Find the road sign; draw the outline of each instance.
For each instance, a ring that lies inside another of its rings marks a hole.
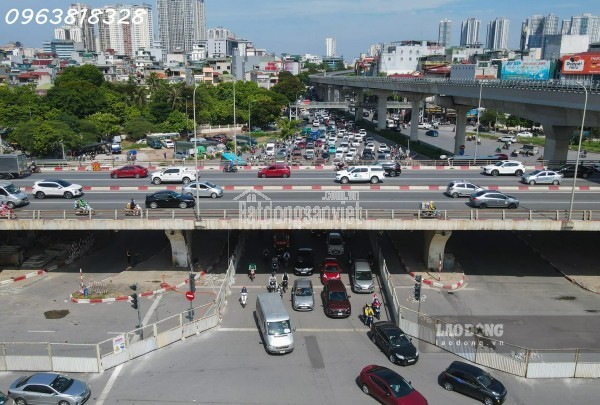
[[[192,301],[194,300],[195,296],[195,294],[193,292],[189,291],[185,293],[187,300]]]

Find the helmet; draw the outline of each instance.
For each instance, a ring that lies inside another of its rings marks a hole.
[[[367,307],[371,307],[371,303],[367,303],[366,306]]]
[[[377,299],[377,294],[375,294],[377,293],[373,294],[373,299]]]

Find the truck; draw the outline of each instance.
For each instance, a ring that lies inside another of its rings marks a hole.
[[[0,178],[6,179],[10,179],[17,178],[24,176],[28,171],[26,154],[22,153],[13,153],[9,154],[0,154]]]
[[[226,152],[221,155],[221,158],[222,162],[226,162],[230,164],[238,165],[243,166],[247,165],[247,162],[243,159],[239,157],[235,154],[230,152]]]
[[[526,144],[528,145],[523,145],[518,151],[519,154],[526,156],[533,156],[539,154],[539,147],[536,145],[530,145]]]

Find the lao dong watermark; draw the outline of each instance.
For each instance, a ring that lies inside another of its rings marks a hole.
[[[468,346],[472,347],[479,346],[494,347],[497,345],[501,346],[505,343],[501,339],[504,334],[504,324],[498,323],[447,323],[437,323],[435,327],[436,337],[439,347],[455,347]]]
[[[362,208],[359,204],[359,193],[355,191],[325,191],[318,204],[310,205],[291,205],[277,204],[262,192],[250,188],[233,199],[238,201],[239,220],[245,222],[267,221],[276,224],[287,224],[292,223],[294,227],[299,228],[303,225],[312,225],[332,221],[349,223],[354,222],[358,223],[362,221]]]

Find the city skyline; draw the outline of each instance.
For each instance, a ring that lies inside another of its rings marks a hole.
[[[485,42],[485,27],[500,16],[510,21],[508,47],[519,49],[521,23],[531,16],[555,14],[561,21],[587,13],[598,15],[591,0],[576,1],[568,3],[550,0],[542,4],[530,4],[522,1],[508,0],[499,5],[495,2],[483,1],[430,0],[414,4],[391,4],[382,0],[356,0],[350,3],[334,0],[317,3],[313,0],[280,2],[265,0],[258,7],[251,2],[236,0],[221,1],[205,0],[206,28],[224,27],[253,42],[257,48],[264,48],[270,53],[314,54],[325,55],[324,40],[328,37],[336,38],[336,54],[350,60],[366,52],[372,44],[412,39],[437,41],[439,31],[439,22],[444,19],[452,20],[451,45],[459,46],[461,22],[471,18],[481,21],[480,42]],[[0,43],[4,44],[10,41],[20,41],[27,47],[41,47],[43,41],[52,39],[56,26],[50,24],[38,25],[34,23],[7,25],[4,19],[8,11],[15,5],[0,4]],[[31,8],[38,11],[41,7],[66,9],[75,1],[61,0],[47,0],[42,7],[39,1],[21,0],[18,9]],[[91,8],[99,8],[113,4],[151,4],[154,15],[157,20],[157,0],[119,1],[90,0],[86,2]]]

